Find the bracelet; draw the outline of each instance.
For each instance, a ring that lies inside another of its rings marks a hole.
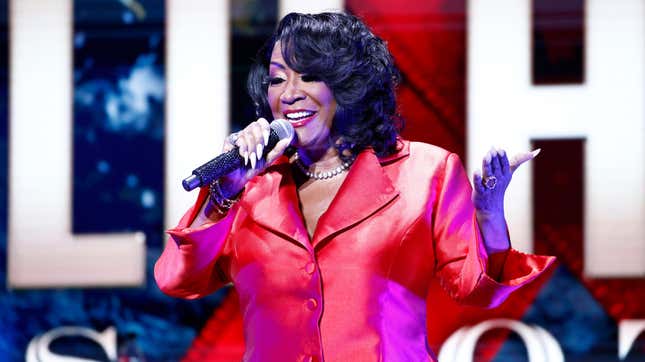
[[[210,201],[219,214],[226,214],[229,209],[239,200],[241,192],[236,195],[234,199],[230,199],[224,196],[218,179],[216,179],[210,183],[209,187],[209,191]]]

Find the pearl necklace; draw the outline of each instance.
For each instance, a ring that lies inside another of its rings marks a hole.
[[[356,157],[353,157],[347,161],[343,163],[337,167],[329,171],[321,171],[311,172],[308,167],[305,166],[300,159],[297,151],[294,156],[294,162],[298,168],[302,171],[303,174],[310,178],[318,180],[328,179],[333,177],[343,172],[349,168],[353,163]]]

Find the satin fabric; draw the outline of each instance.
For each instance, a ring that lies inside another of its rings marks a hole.
[[[244,361],[435,361],[435,355],[427,348],[425,310],[429,280],[436,277],[450,296],[460,302],[488,307],[497,306],[514,290],[534,279],[553,262],[554,258],[520,253],[512,249],[503,257],[495,257],[497,265],[490,265],[476,221],[471,199],[471,186],[458,156],[431,145],[400,140],[400,152],[380,160],[370,149],[360,153],[328,209],[320,218],[312,239],[308,236],[298,204],[296,188],[288,160],[284,157],[248,183],[240,200],[222,220],[195,228],[188,227],[208,195],[202,189],[197,201],[176,227],[168,231],[171,237],[155,266],[155,278],[162,291],[174,297],[198,298],[206,295],[231,281],[239,293],[246,347]],[[494,278],[486,273],[495,269]]]

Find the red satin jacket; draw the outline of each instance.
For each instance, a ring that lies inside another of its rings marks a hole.
[[[155,266],[155,278],[162,291],[169,295],[184,298],[202,297],[231,281],[239,294],[246,348],[244,361],[419,361],[436,359],[426,344],[426,302],[429,280],[436,277],[451,296],[460,302],[488,307],[499,305],[511,292],[535,278],[554,260],[550,257],[523,254],[513,249],[492,269],[480,235],[471,199],[471,186],[458,156],[428,144],[402,141],[401,149],[396,155],[380,159],[370,150],[360,153],[328,209],[320,218],[311,241],[304,225],[288,160],[284,157],[248,183],[240,200],[221,221],[194,228],[188,228],[207,196],[206,190],[201,190],[197,202],[184,216],[177,227],[168,231],[171,237]],[[486,273],[493,269],[501,271],[493,278]]]

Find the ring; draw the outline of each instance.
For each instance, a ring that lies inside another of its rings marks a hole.
[[[497,178],[494,176],[488,176],[490,177],[486,177],[483,182],[484,185],[487,189],[492,190],[496,187],[497,182]]]
[[[233,133],[228,136],[227,137],[228,142],[234,145],[239,138],[239,132],[234,132],[236,133]]]

